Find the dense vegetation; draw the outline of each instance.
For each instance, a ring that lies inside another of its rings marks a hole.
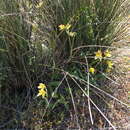
[[[37,1],[29,0],[1,0],[0,5],[0,72],[1,102],[0,106],[2,110],[0,114],[0,128],[29,128],[39,130],[37,129],[62,128],[72,127],[88,129],[94,127],[98,127],[99,123],[103,122],[102,127],[111,127],[115,128],[111,122],[107,113],[107,109],[109,105],[109,100],[105,96],[112,97],[112,92],[108,84],[108,80],[112,80],[111,74],[115,68],[113,60],[113,56],[111,51],[115,48],[111,46],[114,41],[119,40],[120,37],[126,29],[120,22],[127,15],[129,2],[128,0],[35,0]]]

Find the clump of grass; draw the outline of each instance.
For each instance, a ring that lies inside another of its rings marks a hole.
[[[29,84],[23,79],[28,76],[25,74],[27,68],[25,67],[28,63],[29,59],[27,54],[29,50],[28,49],[29,44],[28,43],[28,36],[29,34],[27,24],[21,19],[22,15],[20,17],[19,12],[20,14],[18,2],[16,1],[13,2],[1,1],[2,10],[3,12],[3,16],[1,16],[1,21],[0,30],[3,37],[2,42],[3,40],[4,48],[4,49],[8,51],[6,53],[5,51],[6,58],[7,67],[9,67],[10,74],[8,76],[9,81],[12,86],[20,87],[21,86],[25,86],[25,84]],[[16,79],[14,81],[13,78],[14,78]],[[5,17],[4,15],[5,12]],[[7,17],[6,15],[7,13]],[[16,78],[14,77],[18,77]]]
[[[71,51],[75,48],[81,46],[95,45],[98,46],[110,46],[115,38],[117,32],[118,31],[114,29],[118,26],[119,22],[124,14],[123,7],[124,1],[120,0],[118,1],[114,0],[106,2],[104,1],[83,1],[85,0],[79,1],[75,1],[75,2],[72,0],[68,2],[67,0],[65,1],[60,0],[62,1],[57,1],[53,2],[49,1],[46,2],[50,2],[49,6],[50,7],[46,6],[46,11],[49,7],[49,9],[48,13],[50,12],[49,16],[50,18],[50,15],[53,20],[53,24],[55,29],[56,28],[61,24],[71,24],[72,26],[71,30],[76,32],[77,34],[76,38],[73,40],[74,44],[74,45],[69,44],[68,40],[70,39],[66,38],[65,34],[58,36],[58,41],[62,41],[58,44],[58,50],[56,47],[57,52],[59,56],[63,56],[62,53],[64,52],[65,57],[67,54],[71,54]],[[93,51],[97,49],[97,48],[94,49],[92,48],[87,49],[87,53],[89,49]],[[59,55],[61,50],[61,55]],[[60,43],[60,48],[59,46]]]

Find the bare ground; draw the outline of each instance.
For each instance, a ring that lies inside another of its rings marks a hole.
[[[127,35],[128,35],[125,39],[121,40],[120,41],[116,43],[117,48],[118,48],[114,53],[115,57],[116,56],[115,60],[115,64],[118,69],[117,71],[119,71],[119,77],[117,78],[117,82],[119,82],[119,86],[118,86],[116,91],[114,95],[119,99],[124,102],[128,104],[128,106],[130,106],[130,93],[127,92],[130,92],[130,27],[128,27],[128,30]],[[123,106],[118,104],[117,104],[114,100],[112,104],[114,108],[112,111],[112,117],[116,125],[116,126],[121,127],[116,129],[123,130],[130,130],[130,107],[126,107]]]

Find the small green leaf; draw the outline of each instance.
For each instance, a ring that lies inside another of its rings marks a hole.
[[[49,83],[49,86],[52,86],[57,87],[59,85],[60,81],[53,81]]]

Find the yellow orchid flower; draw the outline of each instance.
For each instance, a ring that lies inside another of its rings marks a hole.
[[[42,83],[40,83],[38,87],[40,89],[45,89],[46,87],[46,85]]]
[[[112,69],[110,68],[113,68],[114,63],[113,65],[112,61],[108,61],[106,62],[108,66],[108,68]]]
[[[90,69],[89,67],[89,72],[93,74],[95,73],[95,70],[92,66]]]
[[[69,30],[71,26],[70,24],[64,25],[65,24],[61,24],[60,26],[59,24],[59,30]]]
[[[98,59],[102,60],[102,53],[99,49],[96,53],[95,51],[95,59]]]
[[[61,30],[65,30],[65,25],[61,24],[60,26],[59,24],[59,29]]]
[[[46,91],[44,89],[40,89],[37,96],[42,96],[44,98],[46,94]]]
[[[110,51],[108,50],[107,50],[104,52],[104,56],[107,57],[111,57],[112,56]]]

